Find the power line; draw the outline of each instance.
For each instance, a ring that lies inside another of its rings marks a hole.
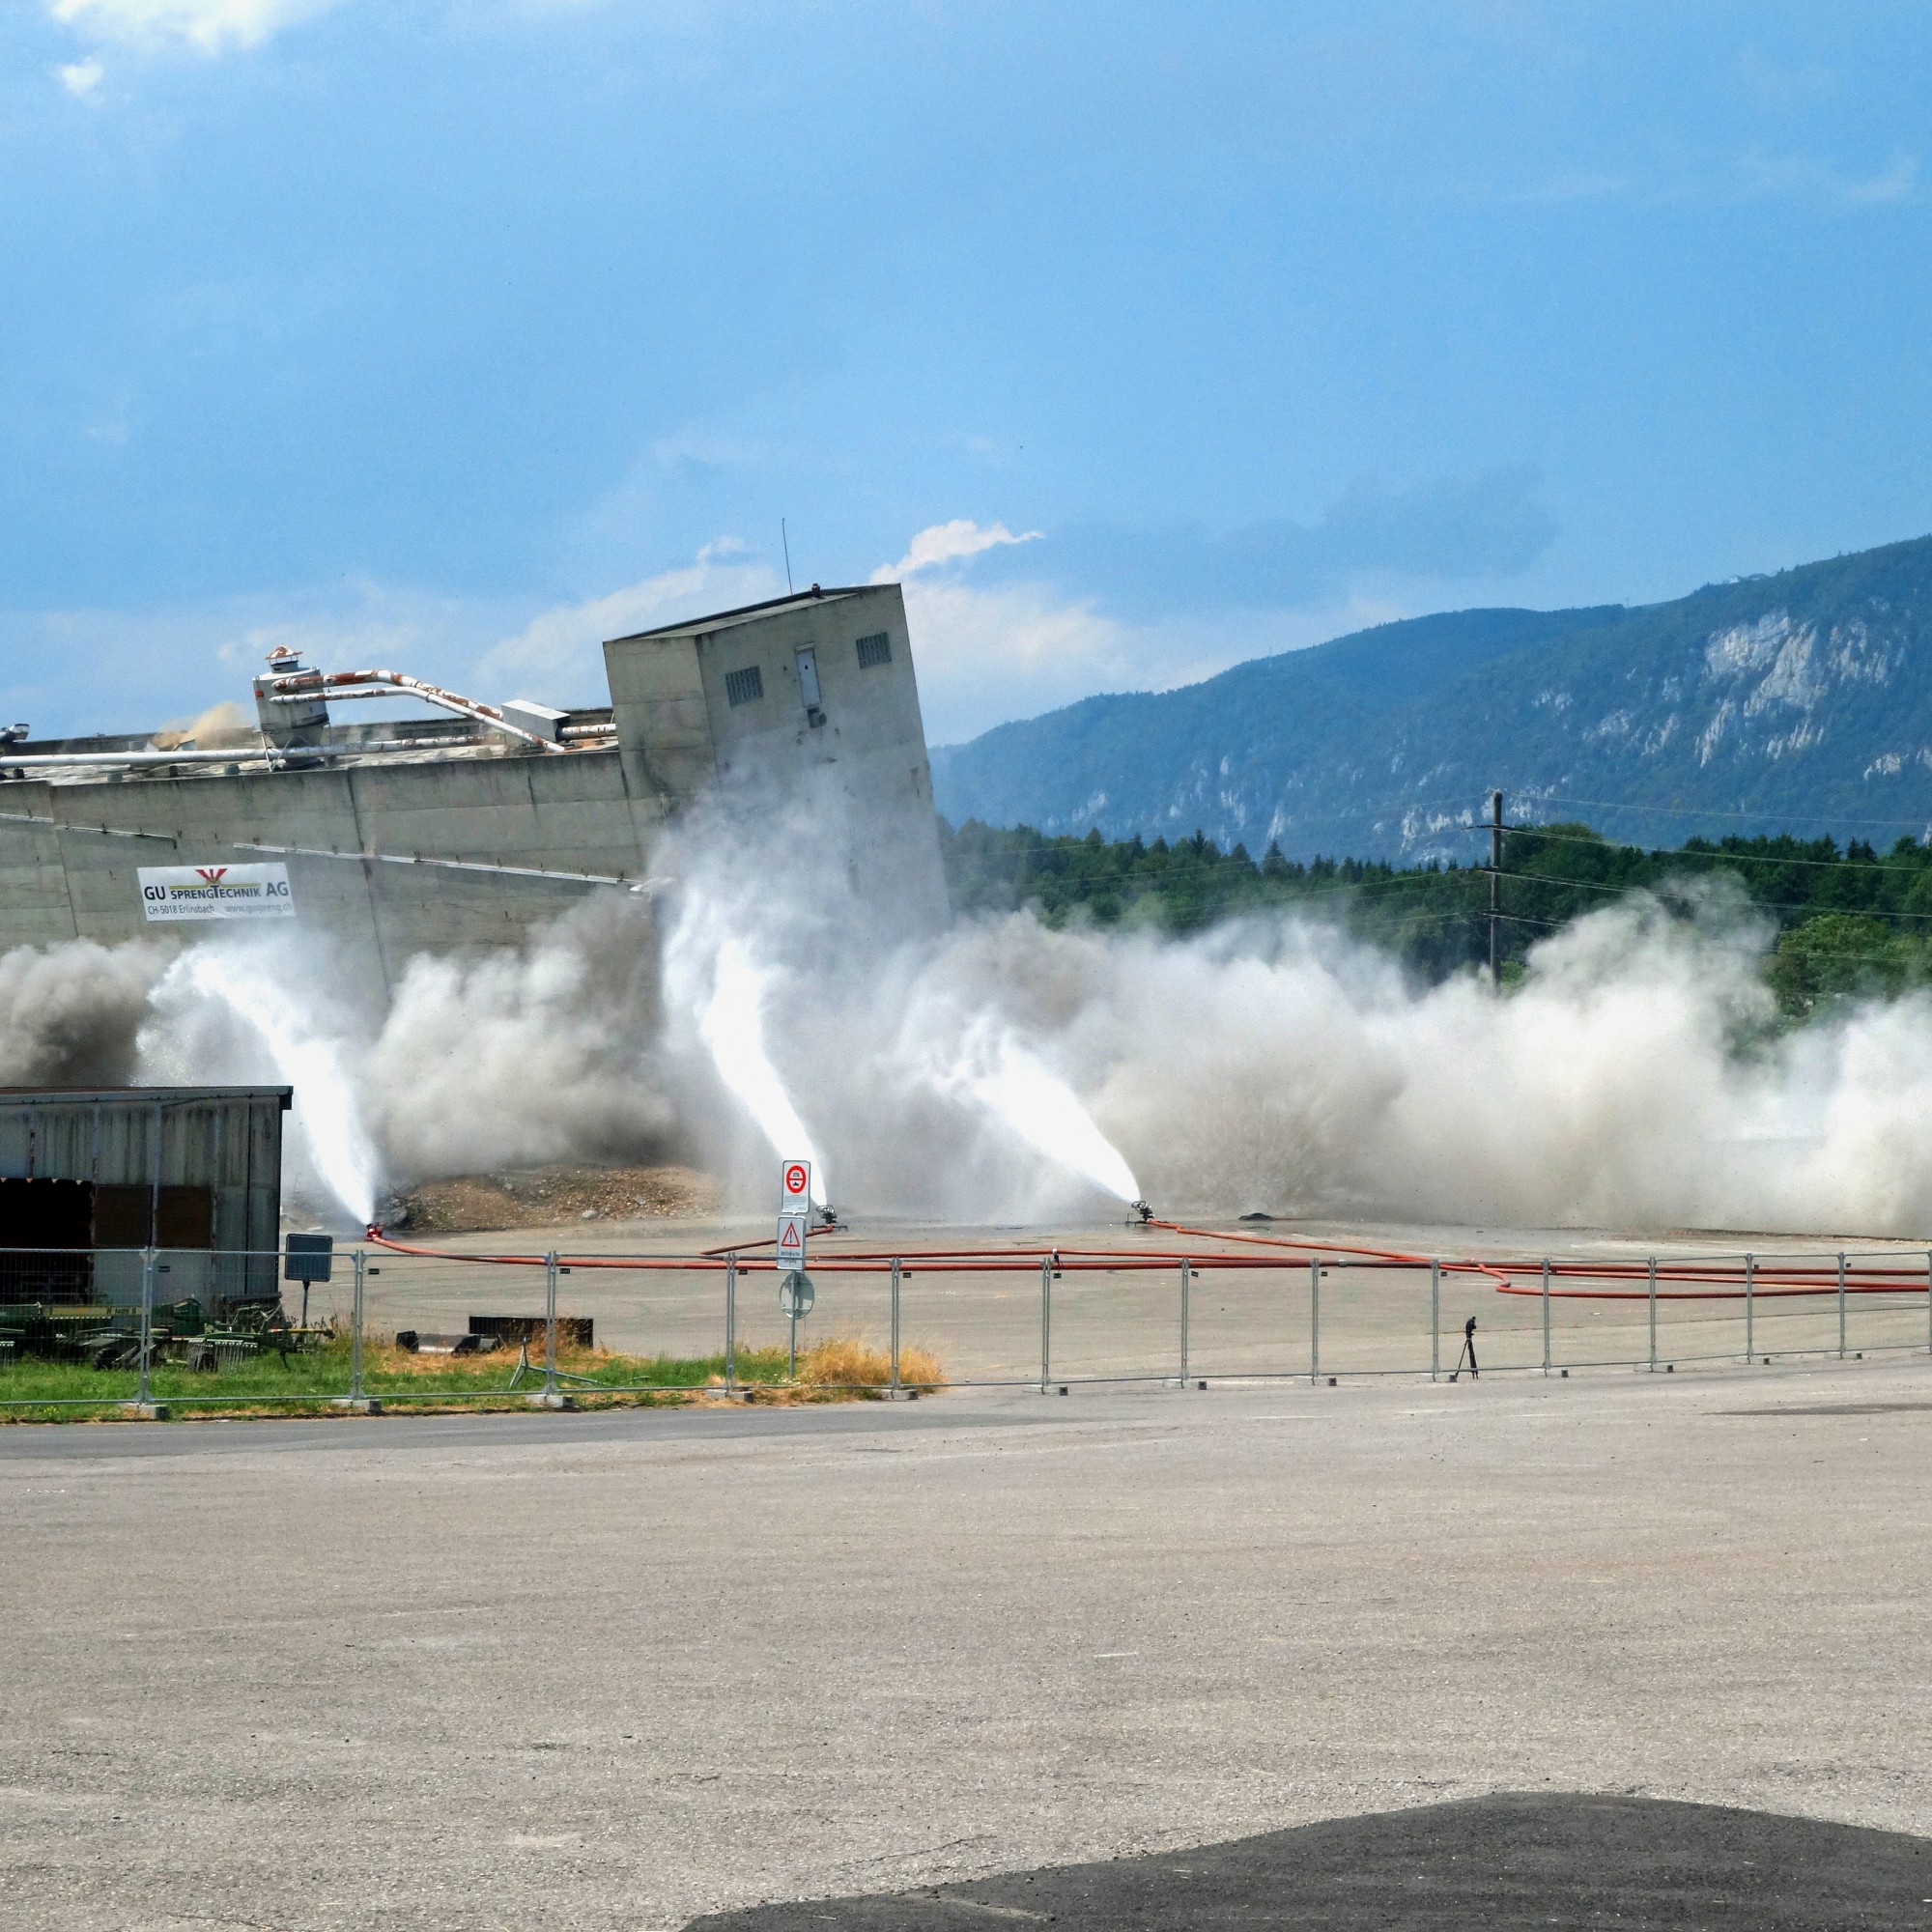
[[[1896,875],[1921,874],[1929,868],[1906,859],[1836,860],[1810,859],[1766,854],[1692,850],[1682,846],[1646,852],[1644,848],[1544,830],[1534,826],[1522,825],[1507,828],[1515,833],[1549,843],[1566,843],[1609,852],[1629,852],[1653,862],[1659,859],[1711,861],[1738,866],[1752,865],[1805,867],[1833,870],[1871,870]]]
[[[1762,822],[1770,816],[1800,822],[1827,824],[1918,828],[1922,834],[1932,824],[1932,819],[1923,816],[1910,820],[1883,818],[1858,818],[1840,814],[1822,814],[1781,811],[1776,813],[1681,806],[1648,806],[1620,801],[1594,800],[1552,794],[1535,796],[1533,802],[1539,806],[1548,804],[1565,805],[1677,818],[1727,818]]]

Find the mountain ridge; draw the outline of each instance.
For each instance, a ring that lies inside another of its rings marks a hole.
[[[1102,695],[932,753],[936,801],[947,818],[1110,837],[1207,835],[1304,859],[1322,853],[1408,861],[1470,857],[1469,833],[1490,788],[1505,789],[1516,818],[1619,813],[1619,833],[1658,844],[1713,828],[1775,831],[1792,823],[1932,827],[1932,536],[1702,588],[1658,605],[1475,610],[1396,621],[1301,651],[1250,661],[1175,692]]]

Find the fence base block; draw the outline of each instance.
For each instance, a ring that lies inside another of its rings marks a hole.
[[[380,1399],[344,1397],[331,1400],[329,1406],[334,1408],[354,1413],[374,1415],[382,1413],[383,1406]]]
[[[124,1413],[131,1419],[155,1421],[167,1419],[170,1411],[166,1404],[130,1402],[122,1406]]]
[[[525,1397],[528,1406],[554,1410],[573,1410],[577,1406],[574,1397],[560,1392],[537,1392]]]

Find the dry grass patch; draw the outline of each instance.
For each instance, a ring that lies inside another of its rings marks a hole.
[[[822,1388],[875,1388],[889,1386],[892,1378],[890,1353],[850,1339],[831,1338],[808,1348],[799,1358],[799,1380],[808,1386]],[[939,1387],[945,1379],[936,1356],[916,1347],[900,1350],[900,1386],[927,1390]]]
[[[738,1378],[747,1397],[755,1403],[782,1405],[858,1399],[876,1399],[892,1386],[892,1366],[889,1352],[849,1338],[830,1338],[799,1351],[796,1380],[785,1379],[786,1362],[784,1350],[741,1350],[737,1359]],[[946,1384],[939,1359],[924,1349],[909,1346],[900,1352],[900,1388],[924,1395]],[[723,1388],[722,1375],[709,1378],[713,1392]]]

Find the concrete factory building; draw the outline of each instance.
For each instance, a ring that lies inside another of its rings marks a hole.
[[[675,816],[703,806],[752,835],[797,803],[813,810],[814,838],[796,868],[803,887],[839,866],[862,890],[874,880],[908,923],[937,923],[946,907],[925,744],[902,593],[891,583],[811,591],[606,642],[610,706],[564,711],[524,698],[491,706],[392,670],[321,671],[284,650],[254,682],[259,726],[190,739],[151,736],[36,741],[20,725],[0,736],[0,947],[85,938],[114,942],[199,919],[293,918],[360,943],[386,980],[412,951],[509,944],[595,890],[634,887],[650,872],[654,841]],[[359,725],[338,723],[330,708],[355,697],[416,697],[445,716]]]

